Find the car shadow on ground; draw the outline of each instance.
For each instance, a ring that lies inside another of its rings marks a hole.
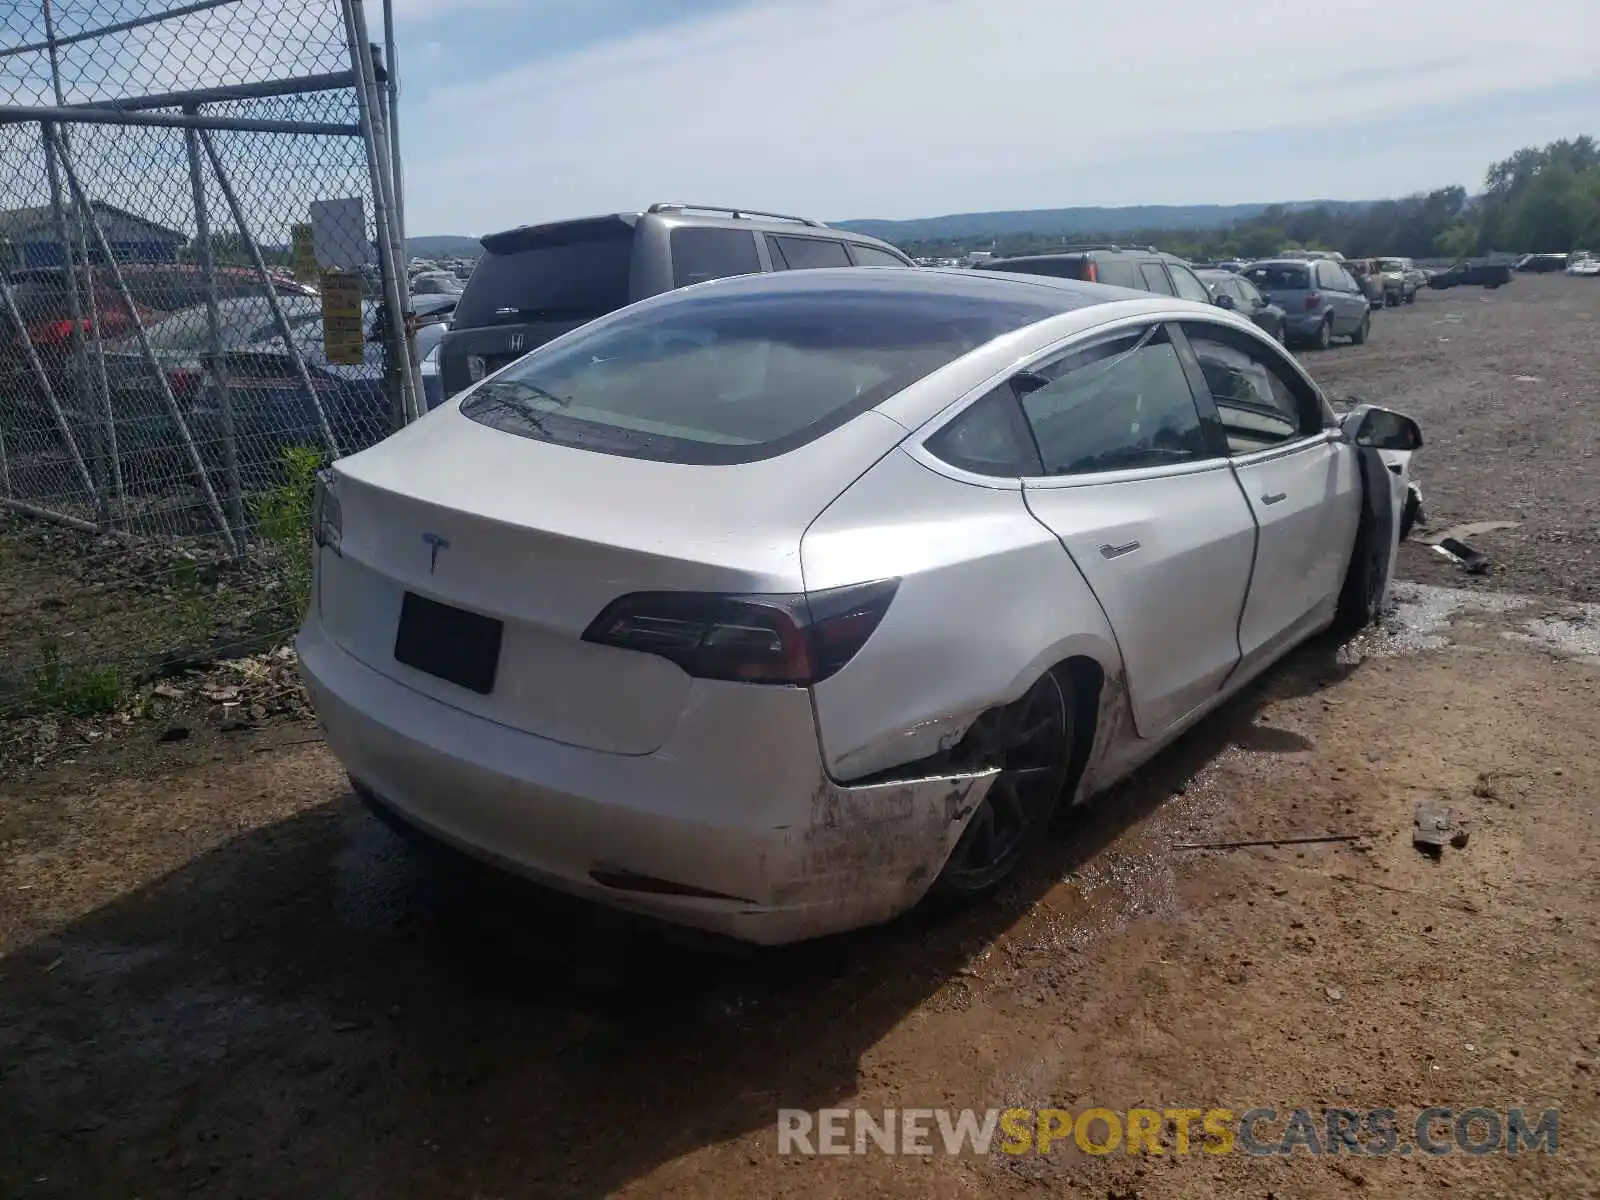
[[[1265,702],[1318,689],[1347,672],[1325,641],[1299,651],[1105,797],[1072,813],[1063,830],[1000,897],[958,914],[914,913],[885,927],[788,949],[733,955],[688,947],[657,929],[453,860],[439,862],[398,840],[349,796],[241,837],[0,961],[0,1141],[17,1153],[8,1168],[0,1155],[0,1193],[19,1196],[88,1195],[605,1196],[667,1161],[775,1124],[777,1109],[834,1106],[857,1092],[860,1060],[891,1028],[936,992],[1058,882],[1156,810],[1195,773],[1232,745],[1270,753],[1303,750],[1303,738],[1259,723]]]

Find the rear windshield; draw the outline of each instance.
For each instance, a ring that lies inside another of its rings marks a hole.
[[[1248,267],[1242,274],[1263,291],[1305,289],[1310,288],[1308,271],[1304,266],[1264,264]]]
[[[983,264],[986,269],[1061,278],[1082,279],[1086,276],[1086,262],[1080,258],[1035,258],[1037,259],[995,260]]]
[[[846,286],[824,290],[679,294],[671,302],[623,315],[532,353],[480,387],[462,403],[461,412],[482,424],[518,435],[622,455],[682,463],[725,464],[767,459],[804,445],[979,345],[1058,310],[1026,303],[939,293],[875,291]]]
[[[546,320],[552,321],[598,317],[628,304],[634,229],[617,221],[601,231],[588,229],[568,240],[540,240],[532,244],[485,251],[472,274],[455,313],[457,327],[475,327]]]

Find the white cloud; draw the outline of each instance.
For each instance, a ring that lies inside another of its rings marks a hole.
[[[1332,24],[1274,0],[1195,4],[1187,0],[1132,0],[1092,6],[1037,0],[796,0],[756,6],[614,41],[482,79],[425,90],[413,79],[407,90],[408,223],[414,232],[475,230],[630,206],[668,198],[737,203],[838,217],[1085,204],[1289,198],[1328,193],[1337,163],[1304,183],[1285,177],[1280,164],[1305,132],[1381,120],[1416,110],[1593,76],[1592,38],[1550,36],[1550,31],[1596,29],[1592,0],[1344,0]],[[1164,177],[1149,161],[1225,134],[1250,134],[1260,151],[1253,161],[1231,164],[1237,195]],[[1346,182],[1337,195],[1378,195],[1431,181],[1377,177]],[[1474,174],[1506,146],[1457,147]],[[1140,179],[1117,179],[1112,163],[1145,160]]]

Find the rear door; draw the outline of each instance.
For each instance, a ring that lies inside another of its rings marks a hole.
[[[1248,599],[1239,626],[1239,643],[1245,662],[1268,656],[1330,617],[1342,582],[1359,515],[1361,487],[1356,461],[1332,435],[1332,416],[1314,387],[1286,354],[1243,331],[1210,322],[1190,321],[1182,325],[1220,419],[1232,465],[1259,530]]]
[[[517,230],[484,239],[485,249],[457,305],[452,329],[441,345],[440,369],[445,394],[452,395],[553,338],[630,303],[635,228],[630,218],[615,216]]]
[[[1250,510],[1204,422],[1176,348],[1163,325],[1130,326],[1040,364],[1016,384],[1043,463],[1045,475],[1024,481],[1024,497],[1035,517],[1055,534],[1093,590],[1113,627],[1126,672],[1138,731],[1147,738],[1159,735],[1214,694],[1239,661],[1238,622],[1245,600],[1255,536]]]

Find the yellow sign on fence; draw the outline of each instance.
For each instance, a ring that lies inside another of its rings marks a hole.
[[[315,282],[320,274],[320,269],[316,260],[312,225],[308,223],[298,223],[291,227],[293,273],[297,279],[307,282]]]
[[[321,300],[324,329],[324,347],[330,363],[341,365],[361,365],[365,360],[365,331],[362,312],[362,278],[357,274],[328,271],[323,274]]]

